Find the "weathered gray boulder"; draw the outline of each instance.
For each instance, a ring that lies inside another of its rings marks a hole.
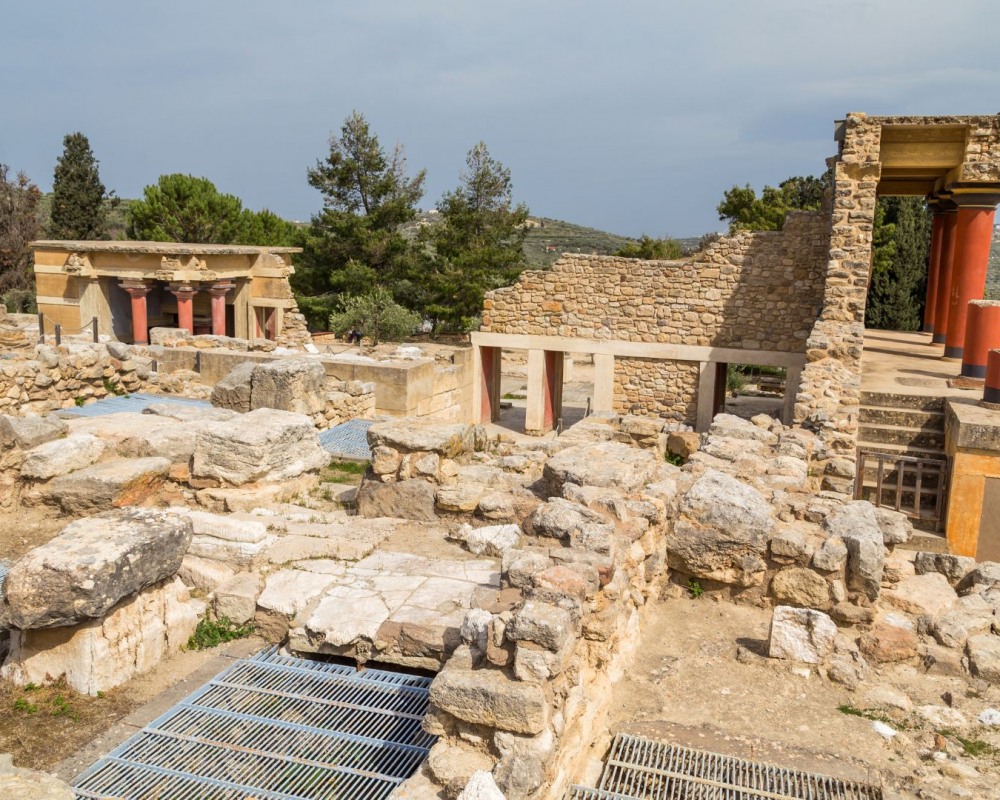
[[[384,484],[369,480],[364,481],[358,491],[356,499],[357,514],[367,518],[392,517],[431,522],[436,520],[434,507],[435,501],[434,486],[420,478]]]
[[[141,414],[165,418],[187,423],[221,422],[231,420],[237,412],[224,408],[199,406],[170,402],[162,402],[149,404],[142,410]]]
[[[169,472],[171,461],[165,458],[151,457],[102,462],[54,479],[45,485],[42,498],[46,503],[58,505],[67,513],[76,515],[88,512],[139,504],[159,491]]]
[[[538,684],[513,680],[501,671],[492,669],[471,670],[456,667],[443,669],[435,678],[430,687],[430,700],[438,708],[464,721],[522,734],[539,734],[547,724],[548,704],[543,690]]]
[[[0,786],[3,790],[4,800],[74,800],[76,795],[69,785],[48,773],[14,767],[11,754],[1,754],[0,759]],[[494,800],[494,796],[480,792],[475,796],[484,800]]]
[[[261,408],[199,432],[196,441],[191,473],[197,477],[212,477],[234,485],[240,485],[255,481],[282,481],[325,466],[330,461],[331,455],[321,447],[312,420],[304,415],[267,408]]]
[[[532,532],[538,536],[546,536],[559,539],[573,547],[577,547],[605,554],[609,553],[612,545],[615,528],[614,524],[601,514],[585,507],[561,498],[554,498],[537,507],[526,523]]]
[[[473,451],[475,439],[475,428],[468,425],[418,421],[407,419],[373,424],[368,431],[368,441],[371,448],[385,447],[404,452],[434,452],[446,458],[454,458],[459,455]]]
[[[835,623],[824,613],[811,609],[776,606],[773,613],[769,638],[769,655],[773,658],[785,659],[807,663],[819,663],[833,652],[837,631]]]
[[[84,468],[96,462],[105,451],[105,445],[99,438],[85,434],[76,434],[42,444],[29,450],[25,455],[21,470],[22,479],[46,480]]]
[[[326,406],[326,394],[325,389],[326,373],[322,363],[309,357],[283,358],[258,365],[252,370],[251,385],[251,409],[270,408],[308,415],[323,411]]]
[[[20,417],[0,415],[0,449],[16,447],[25,450],[29,450],[37,446],[64,436],[68,429],[66,422],[55,417],[24,416]]]
[[[859,500],[844,504],[834,509],[825,519],[824,526],[832,534],[841,538],[848,549],[847,575],[849,589],[863,592],[871,601],[878,598],[884,570],[885,550],[882,531],[878,524],[874,507],[867,501]]]
[[[253,361],[248,361],[237,365],[213,387],[210,399],[213,406],[238,412],[245,413],[251,411],[251,377],[257,364]]]
[[[838,537],[830,536],[813,556],[812,563],[816,569],[827,572],[833,572],[841,570],[847,562],[848,550],[843,540]]]
[[[553,652],[558,652],[574,636],[576,629],[572,616],[568,610],[550,604],[528,599],[518,610],[513,619],[506,629],[506,634],[509,639],[516,641],[529,641]]]
[[[986,680],[992,683],[1000,683],[1000,636],[989,634],[983,634],[969,638],[967,645],[970,672],[975,676]]]
[[[1000,563],[987,561],[978,564],[962,578],[957,588],[963,593],[974,592],[984,592],[996,587],[1000,587]]]
[[[615,442],[603,442],[567,448],[548,460],[544,467],[543,476],[549,495],[561,495],[564,484],[569,483],[584,486],[616,488],[627,494],[634,492],[652,480],[661,461],[651,452]]]
[[[669,566],[684,574],[728,584],[748,586],[760,583],[766,566],[764,558],[767,552],[769,536],[775,524],[772,508],[759,492],[729,475],[710,469],[692,485],[679,504],[682,515],[666,539]]]
[[[979,595],[970,595],[959,599],[955,605],[932,621],[931,633],[937,642],[945,647],[961,648],[970,637],[990,632],[995,619],[993,608]]]
[[[76,521],[47,543],[30,551],[11,568],[3,585],[1,616],[10,628],[30,629],[72,625],[83,620],[99,618],[121,600],[176,573],[191,540],[192,523],[183,517],[152,509],[124,508]]]
[[[921,575],[936,572],[943,574],[953,586],[958,584],[962,579],[976,567],[976,560],[972,557],[930,552],[918,552],[914,559],[914,568],[917,575]]]
[[[888,546],[908,542],[913,534],[913,525],[905,515],[892,509],[881,507],[874,507],[877,523],[883,537],[883,543]]]

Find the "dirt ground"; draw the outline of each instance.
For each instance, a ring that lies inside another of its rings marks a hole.
[[[31,549],[48,541],[71,521],[61,516],[56,510],[44,507],[19,508],[6,513],[0,513],[0,560],[12,563]]]
[[[982,686],[972,690],[963,679],[928,676],[909,666],[886,668],[853,693],[823,678],[808,666],[765,658],[771,612],[764,609],[731,605],[706,597],[665,600],[650,608],[638,653],[629,674],[615,688],[611,734],[623,732],[848,779],[877,782],[883,776],[887,785],[903,788],[921,785],[919,748],[943,747],[961,762],[992,776],[999,776],[1000,733],[972,725],[965,731],[935,730],[912,714],[890,709],[867,708],[864,696],[875,685],[901,689],[916,705],[945,705],[944,694],[951,692],[952,703],[973,723],[982,709],[1000,703],[1000,689]],[[873,718],[880,718],[901,732],[902,738],[890,744],[872,730]],[[978,757],[967,756],[958,736],[977,743]]]

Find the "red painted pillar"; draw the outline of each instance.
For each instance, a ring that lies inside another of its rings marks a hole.
[[[192,336],[194,332],[193,317],[193,298],[198,290],[190,285],[183,284],[170,287],[170,291],[177,298],[178,320],[178,327],[187,330]]]
[[[131,296],[131,303],[133,339],[133,343],[143,345],[148,344],[148,328],[147,305],[146,299],[151,287],[143,282],[134,283],[121,283],[121,287]]]
[[[948,359],[961,359],[964,351],[968,306],[970,301],[982,299],[984,294],[995,210],[994,206],[971,205],[960,205],[957,213],[956,240],[946,342],[944,357]]]
[[[984,384],[983,405],[991,408],[994,410],[1000,410],[1000,349],[994,349],[989,352],[987,362],[987,366]]]
[[[227,293],[234,288],[234,284],[226,282],[213,284],[208,290],[211,298],[212,334],[219,336],[226,336],[226,307],[225,298]]]
[[[937,298],[935,305],[934,328],[932,343],[941,344],[945,343],[947,337],[950,300],[950,292],[952,279],[955,247],[955,232],[957,221],[957,214],[955,209],[949,209],[941,213],[943,217],[941,240],[941,250],[936,290]]]
[[[479,347],[481,368],[481,402],[479,423],[487,423],[498,421],[500,414],[499,398],[501,370],[501,347]]]
[[[937,288],[942,248],[942,233],[944,225],[944,214],[940,208],[935,205],[932,221],[932,229],[930,245],[926,295],[923,328],[923,332],[934,332],[934,321],[937,299]]]
[[[562,407],[561,409],[564,354],[560,351],[545,351],[544,374],[544,392],[543,429],[547,431],[554,428],[558,419],[562,416]]]
[[[1000,301],[974,300],[969,303],[967,315],[967,326],[961,371],[962,377],[981,379],[985,377],[987,369],[987,360],[990,350],[1000,347]]]

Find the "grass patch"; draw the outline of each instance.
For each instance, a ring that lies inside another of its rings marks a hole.
[[[879,711],[872,709],[860,709],[851,705],[841,705],[837,707],[840,712],[846,715],[855,716],[872,721],[878,721],[897,729],[908,729],[910,726],[906,723],[895,719]]]
[[[678,467],[682,466],[685,462],[684,457],[678,454],[671,453],[667,452],[665,455],[665,461],[670,464]]]
[[[977,739],[970,739],[955,735],[956,741],[962,746],[964,754],[971,757],[995,757],[1000,754],[1000,749],[984,741]]]
[[[207,616],[200,620],[194,633],[189,639],[186,646],[187,650],[204,650],[234,640],[248,637],[254,633],[254,626],[250,623],[243,625],[238,625],[226,617],[212,619]]]
[[[358,485],[369,468],[369,462],[340,461],[331,463],[320,472],[320,482],[331,483],[342,483]]]
[[[693,599],[699,598],[705,591],[698,581],[693,578],[689,580],[686,588]]]

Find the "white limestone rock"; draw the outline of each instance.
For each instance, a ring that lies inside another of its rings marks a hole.
[[[248,566],[252,560],[276,542],[277,536],[269,531],[265,522],[180,508],[171,508],[170,512],[191,521],[193,533],[188,550],[189,555],[221,562],[227,565],[240,568]]]
[[[875,509],[869,502],[860,500],[846,503],[834,509],[823,522],[827,531],[843,540],[848,550],[848,587],[854,590],[861,591],[871,600],[876,600],[879,595],[884,569],[885,549],[882,531],[878,524]]]
[[[0,754],[0,787],[3,791],[4,800],[74,800],[76,794],[68,784],[52,775],[44,772],[14,767],[11,754]],[[492,795],[481,795],[489,800],[496,800]]]
[[[211,477],[238,486],[254,481],[283,481],[320,468],[329,463],[332,455],[320,446],[315,429],[309,417],[295,413],[267,408],[261,408],[201,431],[197,434],[191,474],[197,477]]]
[[[565,484],[570,483],[582,486],[616,488],[625,493],[635,492],[655,478],[657,468],[660,462],[652,451],[640,449],[616,442],[604,442],[567,448],[549,459],[543,469],[543,476],[549,495],[560,495]]]
[[[168,476],[171,462],[165,458],[148,458],[126,459],[101,462],[53,479],[44,486],[41,497],[46,503],[58,505],[68,514],[77,515],[142,503],[158,491]]]
[[[66,422],[54,416],[20,416],[0,415],[0,449],[17,448],[24,450],[30,450],[42,444],[58,439],[66,434],[68,430],[68,426]]]
[[[76,434],[39,445],[26,453],[21,468],[22,479],[46,480],[87,467],[99,460],[105,450],[105,444],[96,437],[84,434]]]
[[[382,446],[405,452],[434,452],[445,458],[453,458],[462,454],[472,452],[474,443],[474,427],[468,425],[418,421],[410,419],[377,423],[371,426],[368,431],[368,442],[373,449]]]
[[[251,379],[251,409],[271,408],[310,416],[325,409],[326,404],[325,393],[326,372],[321,361],[303,356],[283,359],[256,365],[253,369]]]
[[[45,628],[72,625],[84,620],[101,617],[120,601],[177,573],[192,537],[191,522],[170,513],[144,508],[127,508],[76,521],[48,542],[30,551],[11,568],[3,585],[0,615],[9,626],[22,629]]]
[[[497,785],[490,772],[483,770],[477,770],[472,775],[465,787],[458,796],[458,800],[506,800],[505,796]]]
[[[465,538],[466,545],[471,552],[477,555],[483,555],[502,558],[505,553],[518,545],[522,534],[521,528],[517,525],[504,525],[490,526],[469,529]]]
[[[769,657],[809,663],[820,663],[833,652],[837,631],[836,625],[830,617],[819,611],[778,605],[774,610],[771,623],[769,642]]]
[[[882,591],[882,602],[889,607],[914,615],[928,615],[934,617],[944,613],[956,604],[958,596],[944,575],[935,572],[921,575],[913,575],[898,582],[893,588]]]

